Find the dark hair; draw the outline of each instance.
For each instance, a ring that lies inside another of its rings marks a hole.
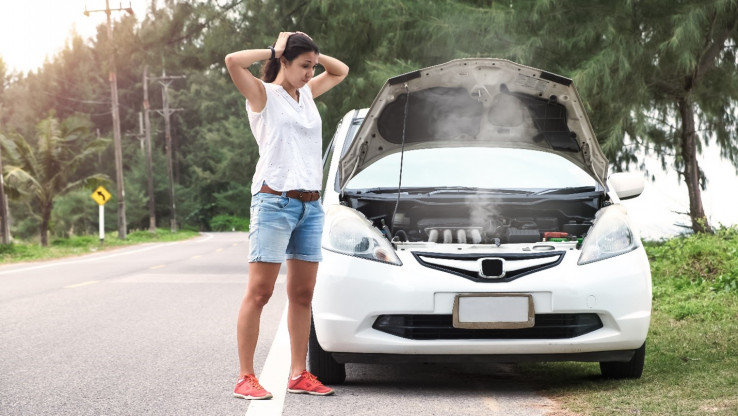
[[[288,38],[285,49],[282,56],[288,61],[290,62],[303,53],[310,52],[320,53],[317,44],[311,39],[305,35],[299,33],[295,33]],[[266,82],[273,82],[276,78],[280,69],[280,59],[269,59],[262,68],[262,79]]]

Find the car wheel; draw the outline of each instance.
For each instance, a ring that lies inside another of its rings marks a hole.
[[[308,348],[308,364],[311,372],[322,382],[326,384],[341,384],[345,381],[346,375],[345,368],[345,364],[341,364],[335,361],[331,354],[323,350],[317,339],[313,322],[311,321],[311,327]]]
[[[626,362],[600,362],[600,368],[602,376],[609,379],[627,379],[640,378],[643,371],[645,359],[645,341],[642,346],[636,350],[631,360]]]

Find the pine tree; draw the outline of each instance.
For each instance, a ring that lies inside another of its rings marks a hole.
[[[509,55],[525,64],[546,69],[573,78],[588,108],[588,112],[604,151],[618,168],[637,161],[636,152],[640,150],[655,154],[661,159],[663,168],[674,168],[686,184],[689,192],[691,226],[694,232],[711,232],[702,204],[701,193],[708,183],[698,164],[697,155],[704,145],[714,139],[725,158],[738,165],[738,139],[736,135],[736,104],[738,100],[738,60],[735,55],[738,42],[738,0],[651,0],[647,1],[627,0],[616,1],[604,0],[581,2],[559,0],[513,1],[507,26],[515,36]]]

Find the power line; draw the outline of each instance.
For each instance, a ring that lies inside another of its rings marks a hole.
[[[113,114],[109,111],[98,113],[91,113],[75,110],[74,109],[73,113],[76,114],[92,116],[96,117],[99,116],[110,115]]]
[[[101,105],[105,104],[106,105],[110,105],[111,101],[108,100],[104,101],[100,101],[84,100],[63,96],[46,91],[41,91],[47,95],[59,99],[85,104]]]

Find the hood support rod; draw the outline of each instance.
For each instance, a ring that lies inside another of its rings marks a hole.
[[[403,123],[401,143],[401,153],[400,162],[399,179],[396,203],[395,205],[390,223],[391,232],[394,233],[395,229],[395,218],[396,214],[399,204],[401,193],[401,187],[403,170],[404,154],[405,143],[406,129],[406,125],[408,113],[409,101],[410,96],[409,89],[407,82],[405,82],[404,85],[406,92],[406,100],[404,108]]]

